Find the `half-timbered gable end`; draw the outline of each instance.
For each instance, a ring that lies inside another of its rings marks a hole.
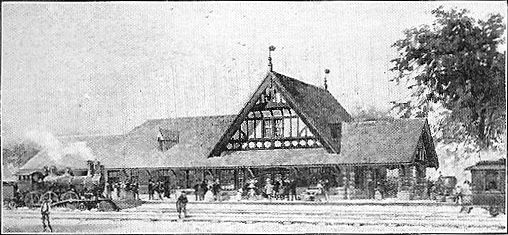
[[[269,72],[263,81],[237,117],[231,127],[227,130],[214,150],[211,154],[217,156],[224,151],[254,150],[288,148],[324,148],[333,153],[340,153],[340,138],[341,122],[352,120],[350,116],[328,91],[299,81],[274,72]],[[301,104],[306,101],[311,104]]]

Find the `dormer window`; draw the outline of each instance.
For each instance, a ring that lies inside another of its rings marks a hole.
[[[179,132],[177,131],[170,130],[159,128],[159,132],[157,138],[159,145],[159,150],[161,151],[165,151],[169,149],[175,145],[179,142]]]

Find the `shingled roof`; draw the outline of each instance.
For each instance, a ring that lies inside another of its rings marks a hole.
[[[166,167],[199,168],[286,166],[325,165],[335,164],[352,165],[384,164],[390,165],[414,163],[418,143],[422,141],[428,153],[427,166],[438,167],[438,161],[426,119],[402,119],[354,122],[346,111],[328,91],[323,89],[274,72],[270,71],[238,115],[191,117],[149,120],[124,135],[69,138],[66,142],[84,141],[98,159],[109,169],[122,168],[161,168]],[[221,146],[229,140],[236,130],[235,126],[240,125],[263,91],[273,83],[281,92],[285,99],[321,141],[324,148],[310,149],[282,149],[221,152]],[[170,133],[179,133],[179,142],[166,151],[160,151],[157,137],[160,133],[169,137]],[[43,151],[27,163],[22,169],[40,169],[49,163],[50,156]],[[62,167],[86,167],[86,163],[71,155],[58,164]],[[342,136],[339,142],[331,137],[329,124],[342,122]],[[220,157],[209,157],[216,155]]]

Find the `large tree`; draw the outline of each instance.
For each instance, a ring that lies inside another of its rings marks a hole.
[[[431,12],[436,17],[432,25],[424,25],[406,30],[404,38],[395,42],[392,46],[398,50],[399,56],[391,61],[395,64],[391,70],[397,72],[393,80],[399,84],[403,81],[408,82],[411,92],[412,100],[401,102],[393,102],[395,108],[403,117],[416,116],[425,116],[429,111],[430,104],[436,103],[450,111],[438,125],[443,134],[436,141],[453,142],[471,142],[481,149],[489,149],[499,136],[505,134],[506,123],[505,52],[500,52],[498,46],[504,42],[504,32],[506,27],[503,23],[503,17],[498,14],[492,14],[485,20],[477,20],[469,16],[469,11],[462,9],[445,10],[440,7]]]

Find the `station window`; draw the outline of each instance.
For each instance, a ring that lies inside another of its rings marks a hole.
[[[497,184],[498,176],[498,172],[494,171],[487,171],[485,177],[486,182],[485,186],[486,186],[485,190],[487,191],[492,190],[498,190]]]

